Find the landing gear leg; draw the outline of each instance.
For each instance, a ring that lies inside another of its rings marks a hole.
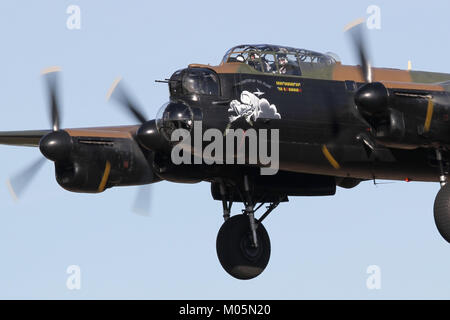
[[[438,162],[439,167],[440,181],[441,188],[445,186],[447,182],[447,181],[443,167],[442,155],[440,150],[438,149],[436,149],[436,158]]]
[[[246,207],[244,212],[248,215],[249,218],[250,228],[252,235],[253,244],[257,249],[258,245],[258,240],[256,230],[257,227],[255,222],[254,211],[254,206],[253,202],[251,198],[248,177],[246,174],[244,177],[244,187],[245,195],[247,199]]]
[[[220,193],[222,198],[223,214],[224,221],[227,221],[230,217],[230,213],[231,207],[233,203],[230,199],[230,201],[227,201],[227,196],[225,183],[224,185],[223,180],[220,184]]]
[[[278,205],[284,197],[280,197],[280,200],[269,205],[259,221],[255,217],[255,212],[265,203],[262,203],[255,208],[255,204],[261,201],[254,201],[251,195],[249,182],[247,176],[244,176],[244,190],[236,189],[240,195],[245,207],[242,214],[235,215],[230,218],[231,200],[228,205],[227,199],[234,199],[227,196],[225,186],[221,187],[222,201],[225,221],[220,229],[217,237],[216,248],[219,260],[224,269],[232,276],[238,279],[251,279],[257,276],[263,272],[269,262],[271,250],[270,240],[267,232],[261,221],[267,217]]]

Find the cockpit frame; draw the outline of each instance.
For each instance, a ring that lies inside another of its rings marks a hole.
[[[285,73],[281,71],[284,66],[280,66],[280,58],[286,57],[290,56],[291,60],[284,62],[293,67],[292,69],[296,72],[291,75],[301,75],[301,65],[309,64],[309,66],[326,67],[337,63],[336,59],[331,55],[320,53],[314,51],[283,46],[262,44],[251,45],[247,44],[233,47],[226,52],[222,60],[221,65],[234,62],[241,63],[245,63],[253,67],[256,71],[268,73]],[[273,63],[269,66],[266,60],[267,56],[273,56]]]

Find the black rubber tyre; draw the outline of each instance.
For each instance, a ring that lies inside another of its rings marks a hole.
[[[271,249],[270,246],[270,240],[267,232],[263,225],[259,223],[257,228],[258,248],[253,248],[249,217],[241,214],[242,215],[236,215],[224,222],[218,233],[216,244],[217,255],[221,264],[225,271],[235,278],[243,280],[251,279],[257,276],[263,272],[269,262]]]
[[[437,195],[435,199],[434,206],[434,213],[435,223],[440,234],[446,241],[450,243],[450,183],[448,183],[443,187],[441,188]]]

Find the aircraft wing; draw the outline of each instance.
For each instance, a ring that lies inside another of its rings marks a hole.
[[[40,139],[45,135],[52,131],[50,130],[26,130],[24,131],[0,131],[0,144],[20,146],[38,147]]]
[[[110,138],[131,138],[138,128],[140,126],[118,126],[116,127],[107,127],[85,128],[64,129],[70,136],[77,137],[87,137]],[[23,131],[0,131],[0,144],[8,145],[21,146],[38,147],[40,139],[45,135],[51,132],[51,130],[27,130]]]

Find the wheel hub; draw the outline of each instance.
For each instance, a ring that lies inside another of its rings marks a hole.
[[[252,234],[250,232],[245,235],[242,238],[240,243],[240,247],[242,252],[245,256],[245,257],[251,261],[255,261],[259,259],[263,250],[262,249],[260,244],[258,247],[255,247],[253,240]]]

